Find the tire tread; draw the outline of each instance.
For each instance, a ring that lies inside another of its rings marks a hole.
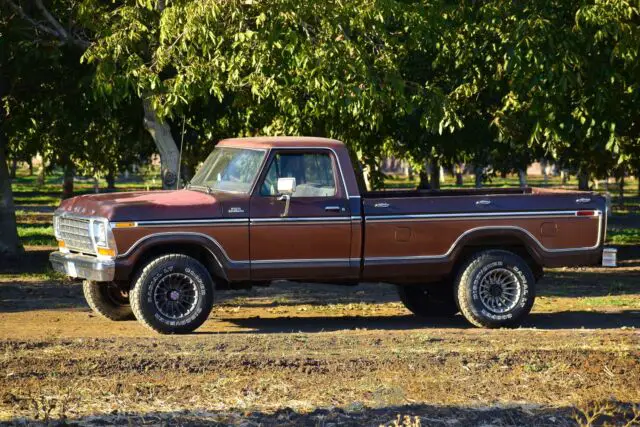
[[[115,321],[131,320],[135,319],[132,308],[131,306],[121,305],[117,305],[110,301],[102,294],[101,287],[106,285],[93,281],[85,280],[83,283],[83,294],[89,306],[93,312],[104,318]]]

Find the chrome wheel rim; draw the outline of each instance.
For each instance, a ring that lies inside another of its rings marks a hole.
[[[520,300],[521,294],[521,288],[519,279],[514,272],[504,268],[495,268],[484,274],[480,281],[479,290],[480,299],[485,308],[495,313],[500,314],[506,313],[514,309]]]
[[[198,289],[194,281],[188,276],[182,273],[172,273],[163,277],[157,284],[154,291],[154,302],[157,309],[164,317],[176,320],[189,316],[195,310],[198,298]]]

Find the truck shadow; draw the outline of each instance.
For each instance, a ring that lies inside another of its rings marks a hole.
[[[100,426],[107,425],[129,426],[134,425],[182,425],[199,426],[218,425],[277,426],[319,426],[323,425],[372,426],[416,425],[445,426],[454,424],[461,427],[484,425],[505,425],[538,426],[549,425],[570,426],[585,421],[585,413],[594,403],[580,407],[564,406],[551,408],[540,405],[509,405],[476,407],[461,405],[431,405],[427,404],[391,405],[369,408],[355,403],[345,409],[335,407],[302,411],[286,408],[271,412],[253,411],[245,409],[211,410],[185,410],[174,412],[128,412],[116,411],[83,417],[47,418],[45,422],[38,418],[18,418],[9,420],[9,425],[92,425]],[[611,411],[594,417],[595,425],[622,425],[632,422],[634,411],[633,402],[610,401]]]
[[[230,333],[289,333],[293,332],[310,333],[326,332],[348,330],[400,330],[423,329],[461,329],[474,328],[460,315],[449,317],[435,317],[427,319],[423,319],[410,315],[390,315],[388,316],[353,316],[331,317],[316,316],[310,317],[285,317],[263,318],[259,317],[243,318],[220,318],[218,319],[236,325],[240,330]],[[550,313],[533,313],[529,315],[520,327],[542,330],[581,329],[616,329],[624,327],[633,328],[640,328],[640,310],[624,310],[610,313],[582,311],[569,311]],[[196,332],[196,334],[217,334],[218,332]]]

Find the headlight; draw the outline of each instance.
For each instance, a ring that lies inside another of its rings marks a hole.
[[[97,255],[110,258],[116,257],[117,253],[116,245],[114,236],[110,226],[108,220],[104,218],[93,218],[90,223],[90,233]]]
[[[93,231],[93,236],[94,242],[97,246],[106,247],[108,246],[107,227],[106,223],[101,221],[92,221]]]

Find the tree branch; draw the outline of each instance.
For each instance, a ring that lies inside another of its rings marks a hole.
[[[45,18],[55,29],[60,35],[62,39],[68,40],[69,36],[65,29],[62,26],[51,14],[45,7],[42,2],[42,0],[35,0],[35,4]]]
[[[11,0],[1,0],[10,6],[23,19],[36,29],[46,33],[56,38],[62,42],[74,45],[86,50],[90,45],[89,41],[70,36],[68,32],[64,28],[46,8],[42,2],[42,0],[35,0],[36,5],[46,20],[50,25],[45,25],[29,16],[20,5],[15,3]]]
[[[42,31],[54,36],[58,38],[59,37],[58,33],[48,27],[41,24],[26,14],[22,8],[22,7],[16,4],[10,0],[2,0],[6,3],[13,9],[17,12],[19,16],[30,24],[34,27]]]

